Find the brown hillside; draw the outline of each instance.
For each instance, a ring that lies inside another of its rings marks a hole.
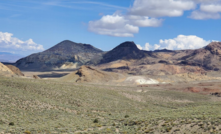
[[[9,75],[13,75],[14,73],[7,67],[0,62],[0,75],[8,76]]]
[[[4,65],[7,67],[15,74],[19,76],[24,76],[24,74],[19,70],[20,69],[12,65]]]
[[[151,56],[146,56],[142,58],[138,59],[131,60],[125,59],[125,63],[123,65],[122,63],[122,59],[107,63],[99,65],[98,67],[103,70],[113,72],[118,72],[118,73],[122,72],[137,75],[170,75],[186,73],[194,73],[205,74],[206,71],[210,71],[212,70],[217,71],[221,70],[221,42],[213,42],[206,46],[206,47],[194,50],[178,50],[174,51],[166,50],[160,50],[151,52]]]
[[[178,65],[170,63],[166,63],[166,61],[163,62],[163,60],[159,62],[157,62],[153,64],[141,64],[137,63],[140,61],[129,61],[117,60],[119,61],[109,62],[111,63],[102,64],[98,66],[97,67],[102,70],[110,72],[122,73],[126,73],[136,75],[172,75],[186,73],[190,73],[205,74],[206,72],[205,70],[197,66],[183,65]],[[160,63],[161,62],[163,63]]]
[[[204,48],[199,49],[195,50],[192,50],[192,52],[181,58],[177,60],[179,60],[182,61],[178,64],[183,65],[188,65],[199,66],[205,69],[206,70],[213,70],[217,71],[221,69],[221,42],[212,42]]]
[[[101,71],[93,68],[89,66],[81,66],[81,68],[79,70],[69,74],[61,78],[62,81],[77,82],[85,82],[96,83],[100,83],[114,81],[118,80],[121,76],[119,74],[115,73]]]

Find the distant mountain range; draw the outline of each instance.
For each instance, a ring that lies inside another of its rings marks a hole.
[[[0,62],[9,62],[13,63],[17,61],[18,60],[23,57],[23,56],[11,53],[5,52],[0,52]]]
[[[103,51],[88,44],[77,43],[67,40],[65,40],[49,49],[43,52],[30,55],[17,61],[15,65],[22,70],[43,70],[47,69],[51,70],[64,68],[68,70],[68,67],[72,68],[78,68],[83,65],[95,65],[107,64],[121,60],[129,62],[131,66],[136,66],[135,70],[141,70],[139,69],[141,66],[148,65],[155,66],[154,69],[160,68],[163,69],[165,68],[161,65],[172,65],[178,70],[180,70],[176,67],[182,67],[181,72],[186,70],[190,70],[192,69],[188,67],[190,66],[195,68],[193,70],[197,70],[196,66],[204,70],[221,70],[221,42],[212,42],[206,47],[194,50],[175,50],[177,51],[163,49],[163,50],[150,51],[146,51],[138,49],[135,43],[129,41],[122,43],[113,49],[107,52],[103,52]],[[160,65],[161,67],[157,66]],[[148,72],[148,70],[145,71]]]

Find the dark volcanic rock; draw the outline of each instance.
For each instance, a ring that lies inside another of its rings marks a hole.
[[[43,52],[38,53],[28,56],[17,61],[15,65],[19,68],[23,70],[52,70],[52,69],[61,67],[64,63],[68,62],[72,62],[77,64],[77,66],[80,66],[91,60],[94,57],[99,57],[102,55],[103,51],[96,48],[90,45],[86,44],[77,43],[67,40],[65,40],[49,49]]]
[[[221,92],[214,92],[216,93],[212,93],[210,94],[218,97],[221,97]]]
[[[106,63],[118,60],[120,59],[121,60],[129,60],[133,59],[138,60],[148,55],[148,54],[141,50],[139,50],[134,42],[125,42],[116,47],[112,50],[103,55],[103,59],[99,62],[102,63]]]
[[[156,50],[153,52],[175,52],[173,50],[163,49],[161,50]]]
[[[88,44],[77,43],[67,40],[65,40],[58,44],[43,52],[49,53],[51,52],[53,53],[66,55],[64,54],[71,54],[86,53],[98,53],[103,51],[101,50],[96,48]]]

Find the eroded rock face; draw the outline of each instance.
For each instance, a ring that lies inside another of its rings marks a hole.
[[[19,68],[23,70],[52,70],[55,68],[59,68],[64,64],[67,62],[70,62],[75,63],[80,66],[83,65],[89,61],[93,58],[97,56],[98,57],[102,55],[103,51],[96,48],[88,44],[75,43],[75,42],[70,41],[66,40],[43,52],[30,55],[17,61],[15,65]]]

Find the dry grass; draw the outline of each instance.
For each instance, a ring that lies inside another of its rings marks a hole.
[[[0,77],[0,132],[16,134],[19,133],[64,133],[145,133],[208,133],[218,133],[221,129],[221,107],[220,99],[216,99],[212,96],[174,91],[163,90],[151,88],[145,88],[114,86],[109,86],[82,84],[76,84],[53,81],[14,78]],[[9,125],[10,123],[14,123],[14,125]],[[96,118],[98,120],[94,122]]]

